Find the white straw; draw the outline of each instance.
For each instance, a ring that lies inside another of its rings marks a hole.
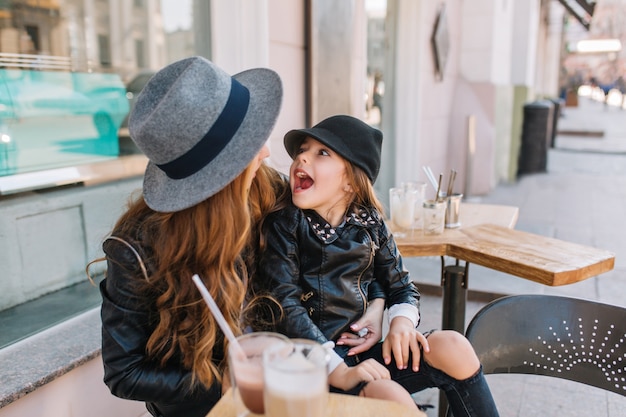
[[[218,324],[228,339],[230,343],[234,346],[237,351],[237,355],[245,358],[246,356],[244,352],[226,321],[222,313],[204,284],[198,275],[194,274],[192,278],[195,284],[198,288],[210,310],[218,323]]]
[[[438,185],[437,181],[430,167],[424,166],[423,165],[423,169],[426,175],[436,192],[437,191]]]

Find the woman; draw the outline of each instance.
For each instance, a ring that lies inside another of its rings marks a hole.
[[[253,69],[231,76],[204,58],[192,57],[171,64],[154,75],[139,96],[129,121],[130,135],[149,160],[144,178],[142,195],[132,201],[103,245],[107,263],[107,276],[100,286],[102,297],[102,354],[105,372],[104,381],[115,396],[144,402],[153,416],[205,416],[222,395],[225,370],[225,339],[190,278],[197,273],[215,299],[235,334],[241,333],[241,309],[246,291],[248,272],[243,254],[253,238],[252,227],[274,203],[275,187],[283,180],[261,163],[269,154],[266,142],[278,115],[282,98],[282,85],[277,74],[267,69]]]

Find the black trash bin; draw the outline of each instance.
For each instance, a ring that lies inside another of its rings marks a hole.
[[[552,140],[554,109],[554,103],[548,100],[541,100],[525,104],[523,110],[523,120],[521,144],[518,165],[518,176],[523,174],[541,172],[547,172],[547,154],[549,145]]]

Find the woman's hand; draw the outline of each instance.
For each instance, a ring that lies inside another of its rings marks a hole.
[[[349,327],[353,332],[343,332],[335,345],[343,345],[353,347],[348,351],[348,356],[352,356],[367,351],[382,339],[382,327],[383,315],[385,307],[385,300],[381,298],[373,300],[369,303],[368,307],[363,316]]]
[[[429,352],[430,349],[426,337],[414,328],[412,321],[405,317],[400,316],[393,319],[391,323],[389,332],[383,343],[382,353],[385,364],[390,364],[392,353],[398,369],[407,369],[410,353],[412,356],[412,368],[416,373],[419,369],[420,357],[420,344],[424,352]]]
[[[331,386],[344,390],[348,390],[353,388],[362,382],[369,382],[382,379],[390,379],[390,372],[381,364],[373,359],[368,359],[352,367],[348,367],[345,363],[341,363],[328,377],[328,381]]]

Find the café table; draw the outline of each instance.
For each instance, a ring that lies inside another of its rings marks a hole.
[[[445,229],[441,235],[425,235],[418,230],[395,239],[402,257],[441,256],[441,285],[443,289],[442,329],[452,329],[464,333],[465,329],[465,314],[469,273],[469,264],[472,263],[550,286],[571,284],[611,270],[614,266],[614,254],[608,251],[521,231],[514,229],[520,210],[515,206],[461,203],[459,215],[460,227],[452,229]],[[439,405],[439,417],[446,416],[447,401],[444,396],[440,396]],[[453,264],[445,265],[446,257],[454,258]],[[389,224],[393,232],[393,223]],[[460,261],[466,262],[461,266]]]
[[[387,416],[402,417],[426,417],[426,414],[416,408],[412,409],[404,405],[389,401],[361,397],[334,393],[330,393],[327,411],[324,417],[344,417],[348,416],[369,417],[383,417]],[[229,389],[222,397],[212,410],[208,413],[207,417],[235,417],[233,397]],[[259,415],[253,414],[250,417]]]
[[[443,289],[443,312],[442,329],[455,329],[464,334],[466,294],[468,283],[468,265],[472,263],[550,286],[557,286],[575,283],[611,270],[614,266],[615,255],[608,251],[521,231],[514,229],[520,209],[512,206],[469,203],[461,203],[459,218],[461,226],[454,229],[445,229],[442,235],[427,236],[418,230],[395,240],[403,257],[440,256],[442,261],[441,285]],[[452,265],[445,265],[445,256],[455,259]],[[464,261],[465,265],[460,265],[460,261]]]

